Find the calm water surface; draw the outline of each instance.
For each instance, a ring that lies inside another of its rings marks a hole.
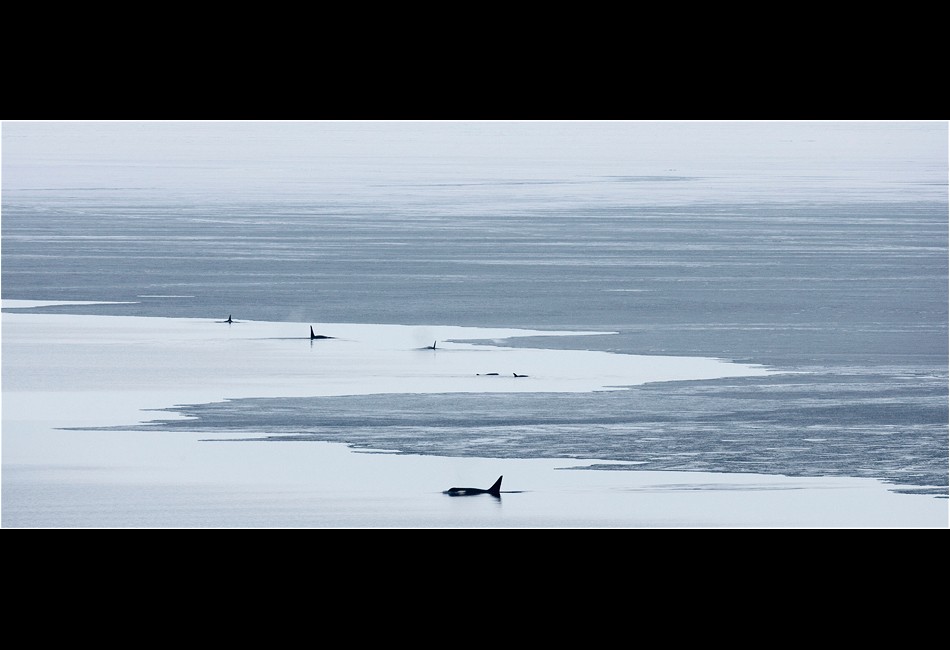
[[[637,461],[636,468],[878,478],[945,498],[948,472],[948,262],[947,125],[943,123],[746,124],[738,123],[477,123],[3,124],[2,298],[124,301],[128,304],[44,308],[46,312],[325,322],[427,324],[616,331],[610,336],[516,340],[512,345],[573,347],[622,353],[708,356],[767,365],[788,373],[760,378],[653,384],[618,392],[575,395],[419,395],[243,400],[187,408],[192,420],[151,426],[267,440],[327,440],[420,454],[514,458],[591,458]]]

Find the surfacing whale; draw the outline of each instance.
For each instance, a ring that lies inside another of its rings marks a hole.
[[[310,338],[311,340],[320,339],[330,339],[334,338],[334,337],[323,335],[317,335],[315,334],[312,326],[310,326]]]
[[[451,496],[471,496],[481,494],[488,494],[500,498],[500,490],[503,476],[499,476],[497,480],[490,488],[486,489],[463,487],[453,487],[443,493]]]

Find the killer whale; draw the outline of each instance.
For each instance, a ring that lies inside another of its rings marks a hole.
[[[528,375],[513,373],[513,375],[514,377],[519,378],[528,377]]]
[[[423,349],[426,349],[435,350],[436,348],[437,341],[434,341],[432,346],[427,346]]]
[[[497,480],[490,488],[486,489],[463,487],[453,487],[443,493],[451,496],[469,496],[481,494],[488,494],[500,498],[500,490],[503,476],[499,476]]]
[[[229,324],[233,323],[231,315],[229,313],[229,316],[227,320],[223,322],[229,323]]]
[[[320,339],[330,339],[334,337],[332,337],[324,335],[317,335],[315,334],[312,326],[310,326],[310,338],[311,340]]]

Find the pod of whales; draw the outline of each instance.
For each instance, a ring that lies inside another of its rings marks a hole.
[[[324,335],[319,335],[315,333],[312,324],[310,327],[310,341],[316,340],[333,339],[336,337]],[[499,372],[491,372],[489,373],[476,373],[476,376],[499,376]],[[231,313],[229,314],[228,319],[216,322],[231,324],[238,321],[233,321]],[[431,346],[427,346],[421,349],[432,350],[437,350],[437,339]],[[523,378],[528,377],[528,375],[515,373],[513,371],[512,375],[516,378]],[[454,490],[466,490],[470,488],[451,488]],[[481,492],[488,492],[486,489]]]

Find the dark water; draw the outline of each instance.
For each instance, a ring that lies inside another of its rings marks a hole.
[[[755,160],[731,170],[658,166],[649,173],[614,164],[591,168],[555,166],[540,174],[529,159],[502,169],[465,159],[464,173],[450,174],[414,157],[402,177],[391,159],[379,179],[359,166],[363,184],[337,182],[325,195],[293,185],[294,192],[164,193],[135,176],[115,188],[82,178],[75,187],[23,183],[4,186],[2,225],[2,298],[130,301],[134,304],[44,308],[46,312],[330,322],[432,324],[616,331],[612,336],[516,340],[513,345],[572,347],[626,353],[710,356],[762,364],[793,373],[761,378],[655,384],[618,392],[580,395],[411,395],[233,401],[187,409],[195,419],[157,425],[265,438],[331,440],[414,453],[516,457],[585,457],[637,461],[641,468],[875,477],[946,496],[948,468],[948,214],[945,159],[942,183],[927,174],[890,174],[886,165],[868,170],[853,162],[851,175],[810,174],[798,158],[767,177],[768,188],[752,183]]]

